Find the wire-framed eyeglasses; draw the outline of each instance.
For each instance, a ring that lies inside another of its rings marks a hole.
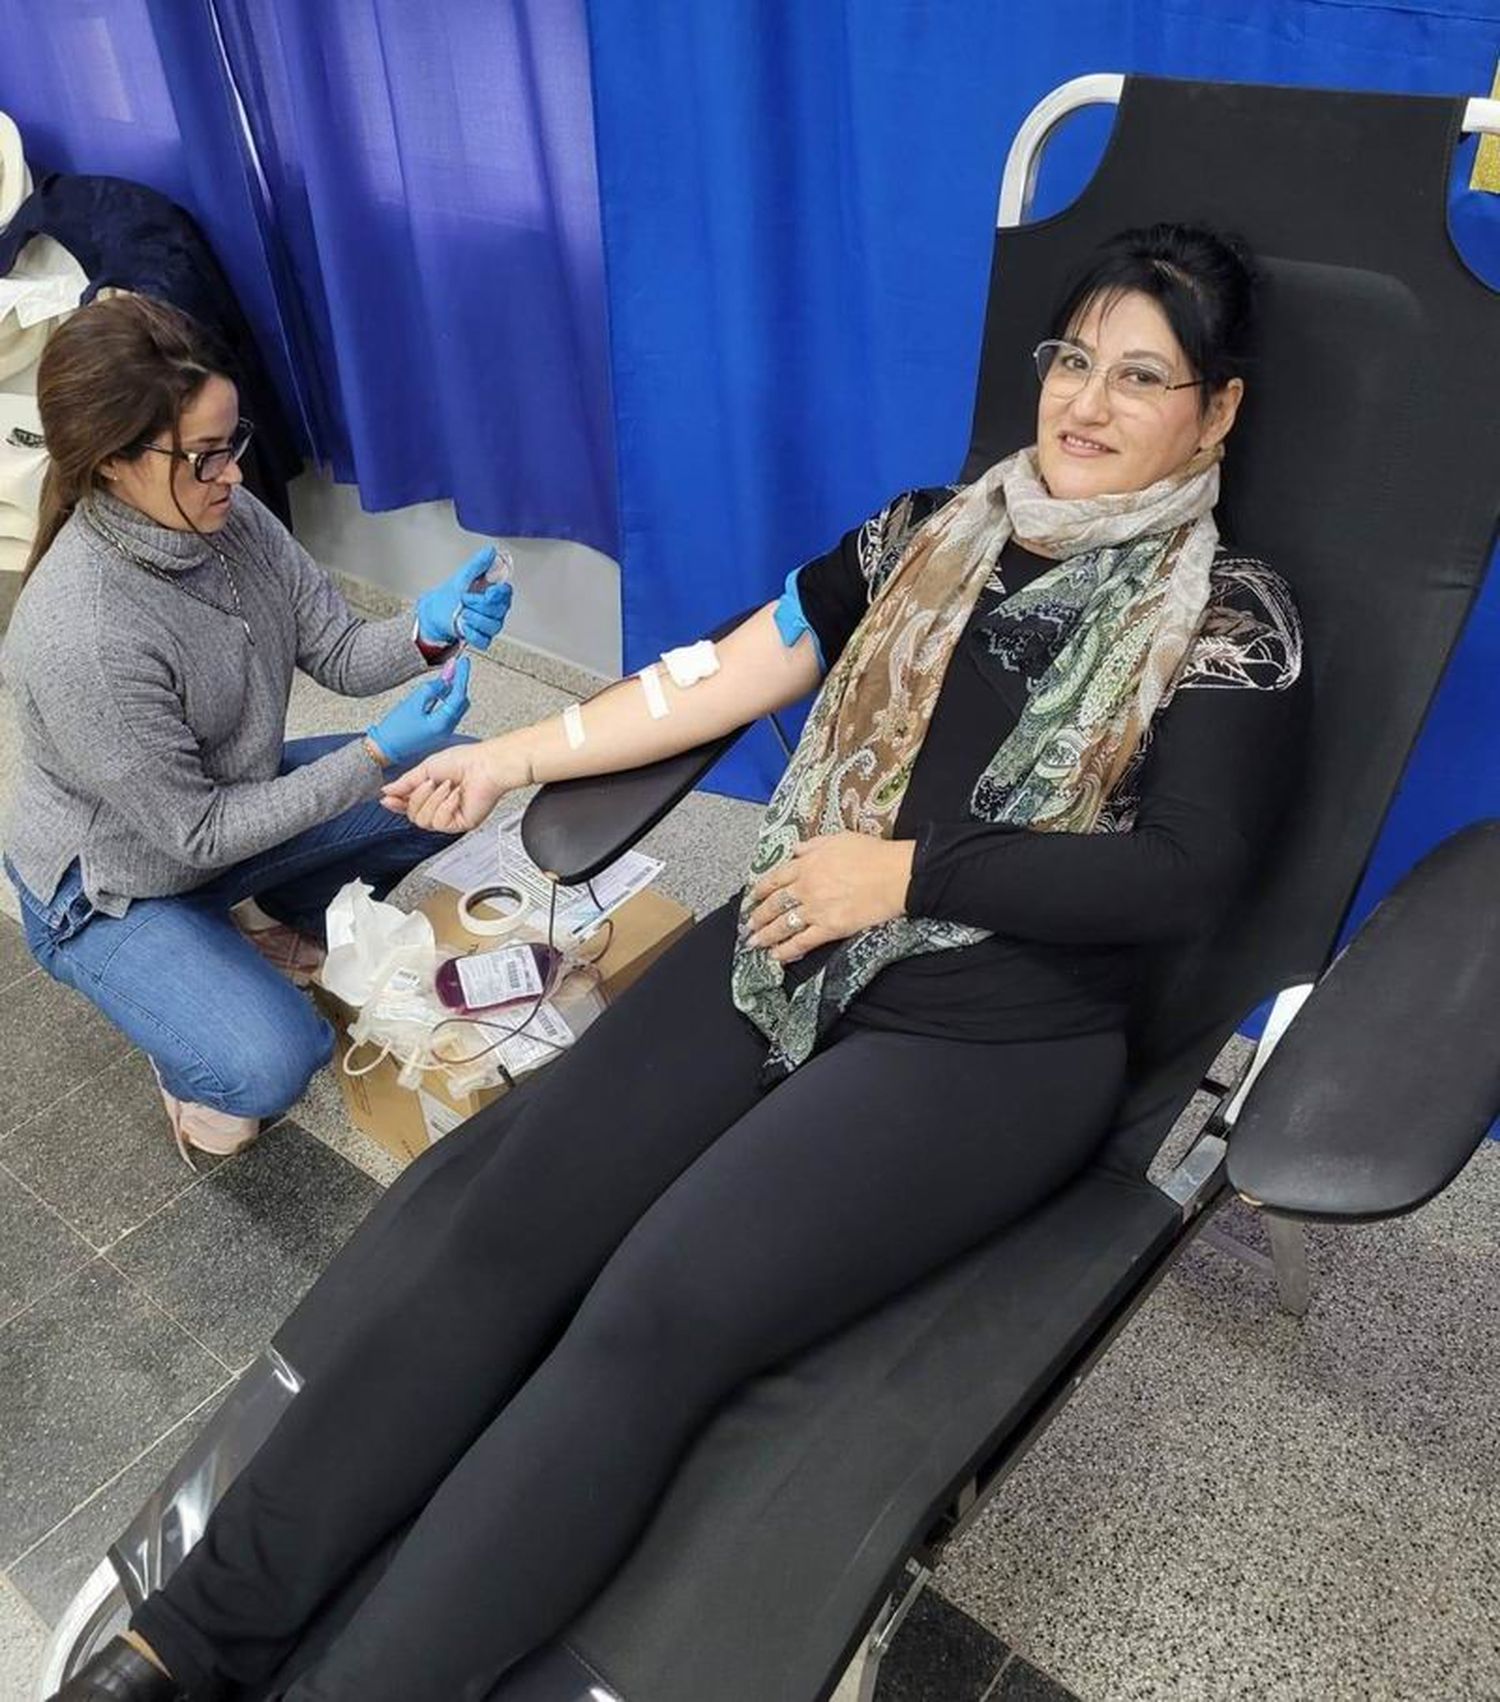
[[[145,444],[138,447],[151,452],[164,454],[188,463],[197,482],[209,483],[220,477],[230,464],[239,462],[246,452],[254,434],[254,425],[250,420],[240,418],[227,445],[196,451],[185,451],[154,444]]]
[[[1174,382],[1170,366],[1163,361],[1141,356],[1114,361],[1104,370],[1106,387],[1116,397],[1131,403],[1160,403],[1170,391],[1203,386],[1203,378]],[[1033,352],[1038,377],[1045,391],[1064,399],[1080,394],[1088,385],[1096,369],[1095,358],[1084,348],[1067,340],[1050,339],[1039,344]]]

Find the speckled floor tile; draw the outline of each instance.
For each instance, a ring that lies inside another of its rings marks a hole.
[[[92,1258],[92,1248],[16,1178],[0,1164],[0,1325]]]
[[[593,695],[610,683],[604,676],[540,651],[509,641],[503,634],[493,646],[489,654],[494,664],[529,676],[540,682],[579,700]]]
[[[41,973],[27,946],[21,928],[6,916],[0,919],[0,991],[6,991],[26,976]],[[14,896],[9,880],[0,873],[0,888],[10,889]]]
[[[391,1184],[404,1167],[397,1159],[350,1124],[334,1070],[330,1068],[317,1073],[301,1099],[290,1109],[290,1119],[357,1168],[383,1188]]]
[[[0,1574],[0,1696],[11,1702],[30,1702],[46,1644],[46,1630],[17,1591]]]
[[[573,697],[527,674],[486,662],[470,669],[470,708],[458,731],[481,738],[559,712]],[[300,673],[296,678],[288,712],[288,738],[295,738],[321,732],[362,731],[415,688],[413,681],[390,692],[367,699],[349,699],[325,690]]]
[[[992,1689],[986,1693],[983,1702],[1076,1702],[1072,1693],[1018,1655],[1009,1661]]]
[[[216,1167],[218,1160],[201,1156],[198,1175],[184,1165],[176,1149],[149,1063],[141,1052],[130,1052],[74,1091],[26,1122],[0,1149],[0,1160],[95,1246],[105,1248]]]
[[[114,1247],[109,1257],[233,1369],[241,1369],[259,1351],[379,1195],[377,1185],[289,1120],[281,1124]]]
[[[1314,1307],[1300,1323],[1276,1311],[1269,1280],[1200,1245],[1192,1248],[943,1567],[943,1591],[1089,1701],[1300,1702],[1477,1702],[1500,1695],[1500,1642],[1481,1582],[1500,1571],[1500,1473],[1494,1463],[1500,1396],[1492,1370],[1500,1347],[1500,1308],[1493,1253],[1444,1235],[1445,1221],[1475,1222],[1478,1199],[1442,1218],[1313,1233]],[[1487,1148],[1455,1186],[1500,1208],[1500,1153]]]
[[[8,1565],[210,1394],[224,1379],[224,1368],[117,1271],[96,1259],[0,1329],[0,1565]]]
[[[511,638],[509,625],[486,652],[475,655],[476,665],[500,667],[527,675],[577,698],[587,697],[610,682],[605,676]],[[411,600],[334,568],[330,570],[353,607],[377,620],[411,608]],[[536,558],[557,545],[551,540],[528,539],[524,545],[526,552]],[[523,576],[533,566],[546,571],[544,559],[533,563],[517,562]],[[521,611],[524,589],[518,596],[517,611]]]
[[[879,1669],[874,1702],[981,1702],[1009,1653],[1001,1641],[929,1588],[921,1594],[903,1623]]]
[[[232,1383],[227,1377],[222,1387],[171,1429],[144,1454],[95,1493],[12,1564],[8,1571],[12,1582],[42,1621],[54,1625],[65,1607],[207,1421]]]
[[[5,993],[5,1043],[0,1048],[0,1160],[15,1128],[73,1087],[89,1080],[130,1049],[125,1037],[77,993],[42,973],[20,980]]]

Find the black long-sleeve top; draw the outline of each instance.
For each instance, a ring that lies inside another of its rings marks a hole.
[[[973,946],[907,958],[882,972],[848,1012],[849,1020],[868,1026],[991,1040],[1060,1037],[1123,1025],[1141,948],[1195,937],[1213,928],[1242,891],[1267,847],[1298,761],[1303,696],[1300,628],[1287,587],[1265,564],[1221,550],[1214,564],[1209,609],[1174,693],[1114,792],[1094,833],[1037,832],[975,820],[969,808],[975,784],[1021,713],[1028,691],[1067,634],[1042,631],[996,643],[989,620],[1004,599],[1055,565],[1011,544],[955,649],[893,833],[916,842],[907,913],[981,926],[993,936]],[[831,666],[868,606],[872,587],[908,532],[952,494],[938,490],[909,493],[799,571],[796,589],[826,663]]]

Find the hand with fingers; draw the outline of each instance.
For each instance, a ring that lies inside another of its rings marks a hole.
[[[844,831],[799,843],[792,856],[762,877],[753,887],[745,935],[752,946],[766,950],[779,963],[790,963],[825,944],[845,938],[904,914],[915,841],[882,839]]]
[[[469,707],[468,690],[471,664],[465,656],[438,678],[428,679],[401,700],[378,722],[366,730],[366,745],[383,767],[414,761],[434,750],[452,735]]]
[[[505,793],[530,783],[530,764],[504,736],[475,744],[456,747],[436,753],[384,786],[381,801],[385,808],[405,816],[417,827],[460,834],[482,823]]]
[[[466,642],[472,649],[486,650],[505,624],[513,594],[509,582],[491,583],[489,576],[496,562],[496,551],[492,545],[479,550],[442,583],[419,596],[415,604],[419,637],[431,646]]]

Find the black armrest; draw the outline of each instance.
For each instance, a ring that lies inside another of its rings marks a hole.
[[[1459,1173],[1500,1110],[1500,821],[1490,820],[1464,829],[1435,848],[1386,898],[1321,980],[1272,1054],[1246,1100],[1229,1142],[1228,1175],[1233,1187],[1251,1202],[1296,1217],[1359,1220],[1398,1215],[1429,1200]]]
[[[626,852],[680,801],[746,730],[741,727],[709,743],[644,767],[603,775],[551,783],[540,788],[527,807],[521,825],[522,842],[531,861],[566,884],[578,884],[593,877]],[[757,611],[746,610],[715,628],[708,636],[718,642]]]

